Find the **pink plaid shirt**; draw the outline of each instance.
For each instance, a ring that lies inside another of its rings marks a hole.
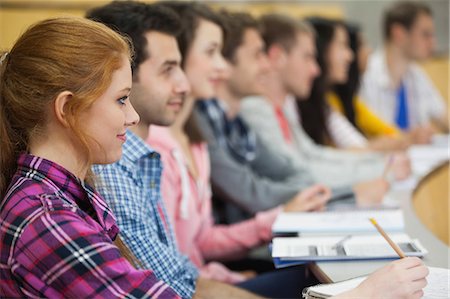
[[[115,297],[138,298],[180,298],[163,282],[158,280],[150,270],[136,270],[122,257],[118,249],[112,243],[119,231],[111,211],[103,199],[91,188],[60,166],[47,160],[23,153],[18,160],[18,169],[3,200],[0,204],[0,297],[63,298],[111,298]]]

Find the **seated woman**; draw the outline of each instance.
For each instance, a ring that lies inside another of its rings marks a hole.
[[[175,231],[180,250],[189,257],[199,269],[202,277],[230,283],[238,283],[251,276],[250,272],[238,273],[213,260],[236,260],[242,258],[251,249],[270,241],[272,237],[271,228],[276,217],[281,211],[283,206],[257,213],[253,219],[232,225],[215,225],[213,219],[210,180],[210,163],[207,146],[193,118],[193,107],[198,100],[215,96],[215,83],[208,79],[212,77],[220,79],[228,66],[221,54],[222,36],[222,22],[211,12],[207,15],[208,10],[188,9],[189,4],[165,4],[177,10],[185,24],[182,28],[194,28],[194,32],[183,31],[178,40],[188,41],[182,49],[188,49],[181,54],[184,58],[183,66],[191,86],[191,93],[187,96],[174,124],[170,127],[151,126],[148,142],[161,154],[164,166],[162,181],[162,194]],[[328,188],[317,185],[304,191],[303,196],[285,205],[284,209],[290,211],[307,210],[302,200],[323,192],[319,207],[323,207],[329,196]],[[211,49],[211,55],[204,51],[204,48]]]
[[[102,197],[92,188],[91,163],[105,164],[115,162],[121,158],[126,128],[137,123],[140,119],[128,100],[132,82],[130,62],[131,52],[128,41],[105,26],[85,19],[59,18],[40,22],[29,29],[19,38],[9,53],[4,54],[0,60],[0,133],[1,139],[0,176],[0,297],[5,298],[102,298],[127,297],[180,298],[169,286],[160,280],[149,270],[136,270],[122,255],[114,240],[135,265],[139,264],[118,239],[119,232],[114,216]]]
[[[390,150],[401,150],[406,148],[408,144],[397,129],[385,123],[365,106],[359,99],[355,97],[358,87],[359,74],[364,65],[364,59],[366,58],[367,48],[363,46],[361,37],[342,22],[319,18],[308,19],[316,31],[317,60],[322,72],[319,77],[315,80],[311,94],[307,101],[298,102],[303,127],[310,137],[318,144],[326,144],[349,149]],[[344,117],[336,111],[343,112]]]
[[[365,71],[367,64],[367,60],[370,50],[363,38],[359,27],[354,24],[346,24],[345,28],[347,30],[350,48],[353,54],[353,58],[348,69],[348,76],[346,82],[340,82],[334,85],[331,91],[327,93],[326,98],[329,105],[335,110],[343,114],[351,124],[368,138],[370,143],[370,147],[374,149],[401,149],[408,146],[409,142],[396,127],[392,126],[384,121],[371,111],[357,95],[359,88],[361,74]]]

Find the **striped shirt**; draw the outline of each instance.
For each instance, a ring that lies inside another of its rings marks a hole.
[[[0,206],[0,297],[59,298],[113,298],[117,297],[136,298],[179,298],[166,284],[157,279],[151,271],[136,270],[122,257],[118,249],[112,243],[119,231],[113,215],[104,200],[91,188],[62,167],[50,161],[24,153],[18,160],[18,169]]]
[[[140,138],[130,131],[127,131],[127,140],[123,147],[123,154],[121,160],[114,164],[93,167],[98,179],[96,187],[111,207],[117,218],[117,222],[121,230],[121,236],[133,253],[142,263],[145,268],[152,269],[158,278],[166,282],[182,297],[189,298],[193,296],[198,276],[198,271],[188,258],[180,253],[176,243],[174,234],[161,197],[160,186],[162,170],[160,155],[154,151]]]

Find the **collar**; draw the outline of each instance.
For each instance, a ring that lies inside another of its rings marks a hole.
[[[91,204],[95,212],[100,225],[107,231],[110,237],[114,240],[119,231],[117,226],[115,217],[103,198],[90,186],[63,167],[49,160],[28,154],[20,154],[18,161],[18,172],[29,177],[29,174],[32,173],[32,179],[42,182],[45,181],[47,185],[52,187],[57,195],[63,200],[80,209],[76,201],[84,201],[88,200]]]
[[[127,140],[123,146],[123,150],[122,159],[118,163],[120,164],[122,161],[127,160],[134,164],[139,160],[144,157],[149,156],[158,155],[154,150],[139,137],[131,131],[127,129]]]

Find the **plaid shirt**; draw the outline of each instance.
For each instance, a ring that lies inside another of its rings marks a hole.
[[[18,160],[18,169],[0,206],[0,297],[63,298],[111,298],[116,297],[139,298],[147,297],[158,298],[177,298],[176,294],[165,284],[157,279],[151,271],[136,270],[122,257],[118,249],[112,243],[118,232],[114,217],[104,200],[88,186],[62,167],[47,160],[23,153]]]
[[[140,138],[130,131],[127,131],[127,140],[123,147],[123,154],[121,160],[114,164],[103,166],[94,166],[93,170],[99,179],[96,185],[98,190],[104,197],[116,215],[118,224],[121,230],[121,236],[133,253],[142,263],[145,268],[153,269],[158,278],[168,283],[182,297],[189,298],[193,296],[198,275],[198,271],[188,258],[180,253],[176,244],[172,228],[166,214],[160,191],[160,182],[162,170],[162,165],[159,154],[155,152]]]

